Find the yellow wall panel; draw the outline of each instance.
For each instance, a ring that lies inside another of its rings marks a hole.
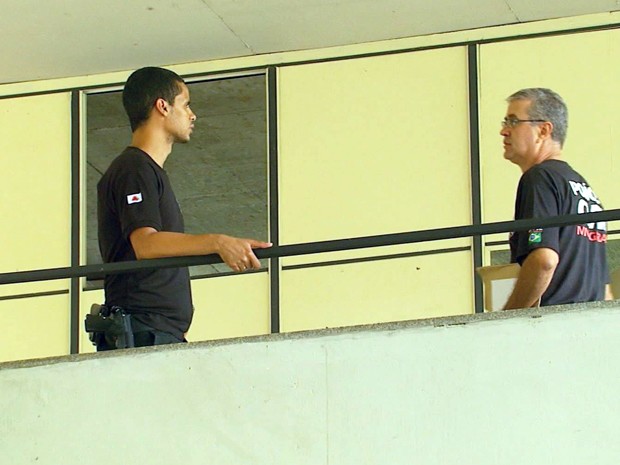
[[[465,224],[471,221],[470,207],[466,47],[455,48],[290,67],[279,69],[280,236],[282,244],[370,235]]]
[[[43,281],[29,282],[13,284],[6,284],[0,285],[0,297],[11,296],[13,297],[29,295],[35,293],[40,293],[52,291],[69,290],[70,286],[70,280],[66,279],[59,279],[61,280]]]
[[[472,261],[470,252],[451,253],[314,268],[283,270],[281,277],[281,328],[283,332],[384,322],[453,315],[473,312],[472,271]]]
[[[3,184],[0,194],[0,204],[2,208],[2,218],[0,271],[5,272],[44,268],[68,266],[70,261],[70,161],[71,157],[70,142],[70,94],[56,94],[0,100],[0,154],[0,168]]]
[[[269,274],[264,272],[233,275],[203,279],[192,280],[192,290],[195,309],[193,321],[187,336],[188,341],[196,341],[266,334],[270,333],[269,278]]]
[[[601,198],[606,208],[620,208],[620,184],[616,181],[620,175],[620,128],[618,124],[617,105],[620,99],[620,30],[605,31],[489,44],[480,46],[480,110],[481,156],[483,195],[483,218],[485,222],[509,220],[513,218],[516,187],[521,173],[518,167],[503,159],[502,139],[499,134],[501,121],[506,110],[505,98],[519,89],[529,87],[548,87],[559,93],[567,103],[569,114],[569,124],[563,158],[586,178]]]
[[[441,249],[450,249],[467,247],[471,248],[472,240],[468,237],[462,238],[403,244],[391,246],[386,246],[330,252],[284,257],[281,260],[283,266],[290,266],[321,262],[365,259],[371,257],[380,257],[416,253],[418,254]]]
[[[69,353],[70,338],[69,334],[70,322],[70,304],[69,293],[60,295],[44,296],[6,300],[0,301],[0,328],[2,328],[3,334],[0,340],[0,362],[36,358],[64,355]]]

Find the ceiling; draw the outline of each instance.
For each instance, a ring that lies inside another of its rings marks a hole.
[[[620,10],[620,0],[316,0],[24,0],[0,0],[0,54],[4,64],[0,69],[0,84],[5,83],[84,75],[133,69],[147,65],[168,65],[294,50],[319,48],[546,19]]]

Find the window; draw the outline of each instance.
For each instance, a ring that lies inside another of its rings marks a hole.
[[[188,83],[192,108],[197,115],[196,126],[189,144],[176,144],[165,165],[183,213],[187,233],[219,233],[268,240],[267,215],[267,159],[266,92],[265,75],[257,75]],[[131,133],[128,121],[122,105],[122,91],[89,94],[86,99],[87,115],[87,211],[86,251],[88,264],[102,263],[97,238],[97,212],[96,185],[112,160],[129,144]],[[224,263],[191,268],[192,276],[200,276],[231,271]]]

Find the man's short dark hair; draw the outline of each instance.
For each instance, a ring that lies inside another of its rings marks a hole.
[[[551,90],[546,88],[526,88],[518,91],[511,95],[507,100],[509,103],[516,100],[530,100],[531,102],[528,113],[528,117],[532,119],[538,119],[551,122],[553,125],[552,139],[558,142],[562,148],[564,144],[566,137],[568,122],[568,112],[567,107],[564,101],[558,94]]]
[[[172,71],[166,69],[155,67],[145,67],[135,71],[130,75],[125,84],[123,91],[123,104],[126,112],[129,118],[132,132],[147,120],[154,105],[157,99],[161,98],[172,105],[176,96],[182,92],[180,84],[184,83],[183,79]]]

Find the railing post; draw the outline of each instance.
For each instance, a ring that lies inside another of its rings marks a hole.
[[[468,47],[468,68],[469,106],[470,156],[471,186],[472,224],[477,225],[482,224],[481,203],[481,184],[480,161],[479,128],[478,87],[478,45],[471,43]],[[473,259],[474,299],[475,312],[480,313],[484,311],[483,300],[483,284],[480,276],[476,273],[475,269],[483,265],[482,252],[482,235],[472,235]]]

